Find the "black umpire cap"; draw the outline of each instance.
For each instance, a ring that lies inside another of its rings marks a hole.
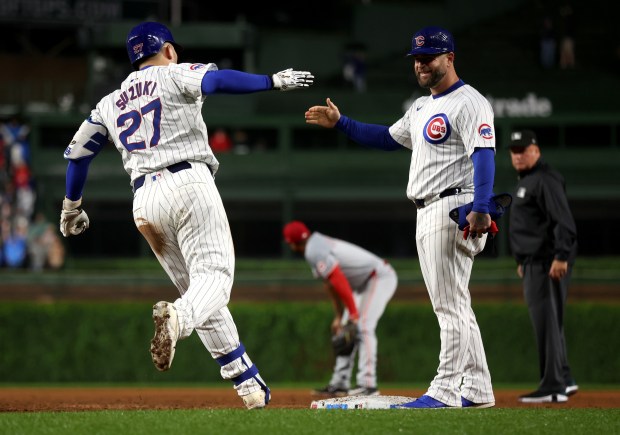
[[[511,150],[522,150],[532,144],[538,145],[537,139],[535,133],[530,130],[518,130],[511,133],[509,146]]]

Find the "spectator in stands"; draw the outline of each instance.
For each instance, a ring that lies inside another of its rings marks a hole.
[[[31,171],[25,161],[22,161],[13,165],[13,185],[15,188],[15,198],[14,202],[15,214],[19,216],[23,216],[30,220],[33,216],[36,196],[32,183]]]
[[[0,134],[0,194],[4,192],[6,183],[9,177],[8,174],[8,163],[7,152],[8,154],[7,148],[5,144],[4,138],[2,134]]]
[[[13,229],[11,228],[9,223],[4,223],[2,231],[3,233],[3,255],[6,266],[10,268],[22,268],[27,265],[28,257],[27,245],[28,221],[24,216],[18,216],[14,221]]]
[[[347,46],[344,57],[343,70],[343,76],[346,81],[352,84],[355,90],[360,93],[365,92],[367,87],[366,82],[366,73],[367,69],[366,62],[366,46],[360,43],[354,43]]]
[[[536,135],[530,129],[511,132],[510,153],[512,164],[519,175],[513,202],[510,212],[510,246],[517,263],[517,275],[523,279],[524,294],[537,341],[539,360],[540,382],[537,390],[518,398],[523,403],[567,402],[569,395],[576,393],[578,388],[572,376],[567,357],[563,325],[564,311],[572,268],[576,257],[577,243],[576,226],[567,200],[564,178],[542,159]]]
[[[575,24],[575,15],[572,7],[569,3],[565,3],[560,8],[561,28],[560,51],[560,69],[571,69],[575,67],[575,35],[576,31]]]
[[[0,197],[0,267],[6,266],[6,260],[4,254],[5,244],[5,240],[9,239],[11,234],[11,219],[12,213],[10,188],[11,188],[10,182],[7,182],[5,190]]]
[[[30,162],[30,144],[28,138],[30,130],[28,126],[20,120],[17,116],[12,116],[7,123],[0,124],[0,134],[4,142],[4,145],[9,156],[10,164],[18,163],[24,160],[28,165]]]
[[[209,139],[209,145],[214,152],[217,153],[228,152],[232,150],[233,146],[232,140],[227,132],[222,128],[217,128],[211,135]]]
[[[249,136],[246,131],[240,129],[236,129],[233,134],[233,149],[236,154],[248,154],[250,151]]]
[[[57,234],[55,225],[52,225],[41,212],[38,212],[30,226],[28,234],[28,247],[30,268],[34,271],[41,271],[46,268],[58,269],[64,265],[64,248]]]
[[[550,16],[544,16],[541,32],[540,47],[540,62],[542,67],[547,70],[555,67],[556,63],[556,38],[553,20]]]

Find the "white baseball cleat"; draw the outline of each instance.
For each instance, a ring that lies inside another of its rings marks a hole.
[[[169,369],[173,360],[177,341],[179,334],[179,327],[177,311],[173,304],[165,301],[160,301],[153,306],[153,319],[155,327],[155,334],[151,342],[150,350],[153,363],[159,371],[165,371]]]
[[[567,385],[565,393],[568,397],[577,393],[579,389],[579,387],[577,384],[573,383],[569,385]]]
[[[519,397],[519,401],[523,403],[560,403],[567,402],[568,398],[566,394],[557,392],[545,392],[538,390],[533,392]]]
[[[243,401],[247,409],[258,409],[266,407],[265,395],[265,391],[260,390],[253,393],[247,394],[249,395],[242,396]]]

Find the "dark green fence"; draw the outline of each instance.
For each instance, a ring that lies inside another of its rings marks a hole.
[[[165,373],[157,372],[150,361],[149,342],[153,333],[150,304],[89,304],[81,303],[33,304],[3,303],[0,307],[2,353],[0,357],[0,382],[209,382],[219,380],[219,367],[210,357],[195,334],[178,343],[176,356],[171,370]],[[242,340],[267,382],[324,382],[330,374],[333,361],[328,339],[331,309],[327,303],[283,303],[279,304],[235,304],[231,306]],[[378,327],[379,347],[379,382],[429,382],[435,374],[439,349],[439,332],[436,319],[429,304],[394,303],[389,305]],[[620,383],[620,354],[618,348],[620,304],[568,304],[565,325],[569,357],[576,380],[585,383]],[[479,304],[474,307],[482,333],[488,360],[494,382],[536,382],[538,378],[537,354],[527,310],[522,304]]]

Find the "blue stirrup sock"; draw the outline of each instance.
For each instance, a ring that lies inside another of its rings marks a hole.
[[[252,366],[248,367],[245,371],[236,377],[231,379],[235,386],[237,386],[246,381],[252,378],[254,378],[261,388],[265,393],[265,403],[268,404],[270,397],[270,390],[258,375],[260,374],[255,364],[252,364]],[[244,345],[240,343],[239,347],[231,352],[216,359],[216,362],[222,367],[243,356],[246,352]],[[247,364],[242,360],[244,364]]]

